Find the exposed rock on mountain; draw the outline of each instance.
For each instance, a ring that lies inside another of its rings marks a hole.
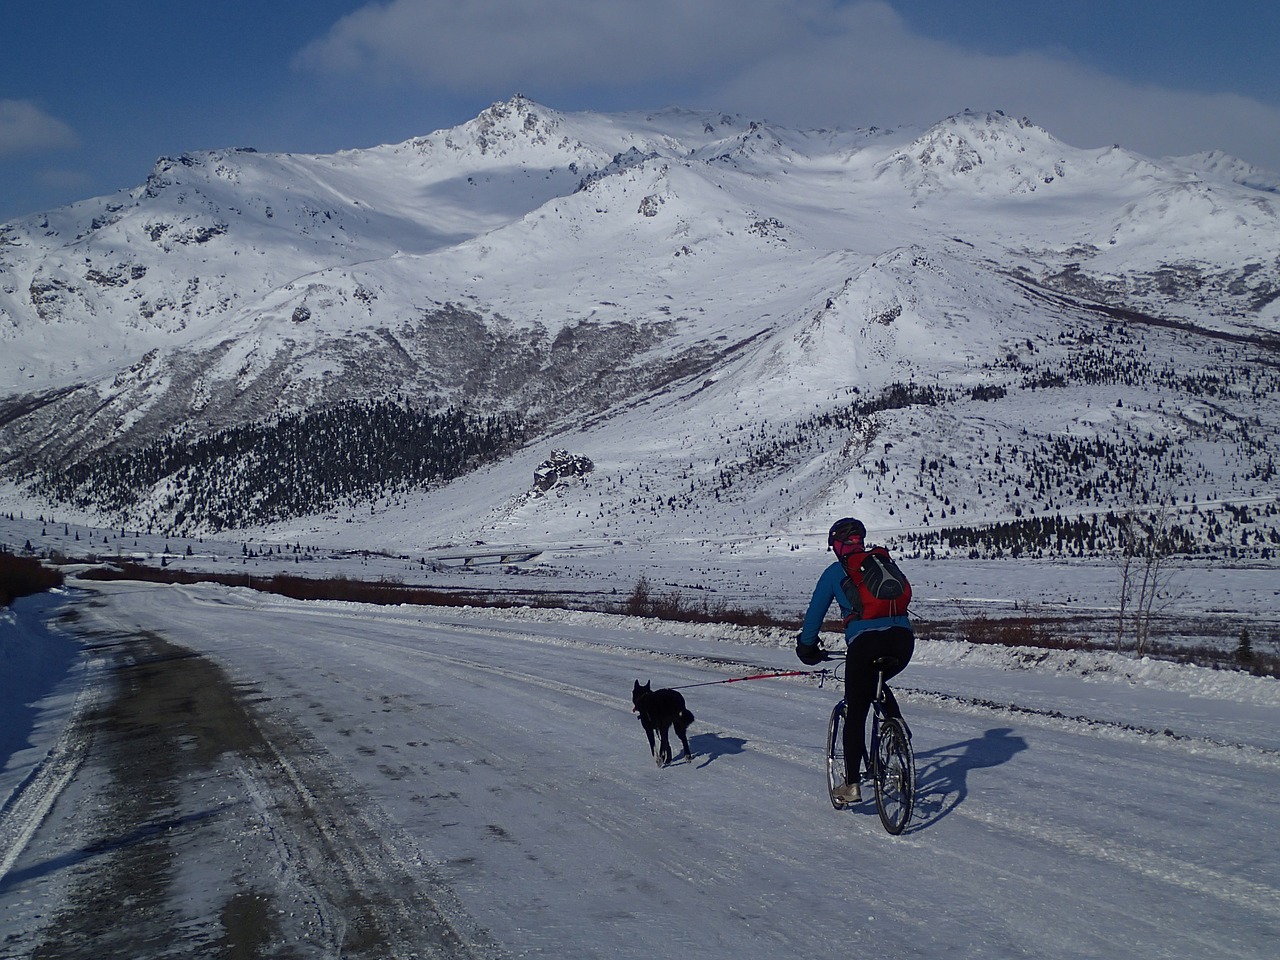
[[[563,480],[587,475],[594,470],[594,463],[587,457],[573,455],[565,450],[555,450],[548,459],[544,461],[535,469],[533,478],[535,490],[546,492]]]

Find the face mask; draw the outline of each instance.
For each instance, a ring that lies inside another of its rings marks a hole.
[[[836,541],[833,545],[833,549],[838,558],[843,559],[851,554],[864,551],[863,538],[852,538],[844,541]]]

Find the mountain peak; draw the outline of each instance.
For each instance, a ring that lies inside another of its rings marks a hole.
[[[529,146],[544,147],[565,139],[559,132],[564,120],[562,115],[531,100],[521,94],[517,94],[505,101],[496,101],[470,121],[451,131],[450,142],[465,151],[472,147],[481,155],[505,155],[516,149]]]
[[[1200,175],[1220,179],[1267,192],[1280,193],[1280,177],[1254,166],[1239,158],[1217,149],[1190,155],[1168,158],[1170,162]]]
[[[547,125],[553,125],[559,116],[557,112],[518,93],[508,99],[496,101],[477,115],[476,121],[479,125],[487,127],[521,128],[527,130],[537,129],[545,121]]]
[[[983,112],[966,110],[940,121],[904,148],[895,152],[882,163],[882,169],[896,169],[908,185],[916,189],[937,189],[945,181],[954,186],[968,183],[984,192],[1029,193],[1066,175],[1068,149],[1045,130],[1026,118],[1015,119],[998,110]]]
[[[1045,130],[1026,118],[1015,119],[999,111],[981,112],[966,110],[938,122],[906,149],[915,153],[922,163],[949,168],[958,173],[964,173],[978,166],[1032,153],[1062,151],[1064,147]]]

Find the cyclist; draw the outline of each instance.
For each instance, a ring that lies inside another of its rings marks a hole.
[[[882,610],[871,609],[846,569],[846,561],[867,553],[865,524],[855,518],[842,518],[830,527],[828,543],[837,558],[822,573],[815,587],[796,645],[796,654],[804,664],[815,665],[828,657],[821,647],[819,632],[833,599],[838,603],[845,622],[847,716],[844,728],[844,752],[846,760],[846,782],[835,791],[834,797],[845,803],[861,801],[860,774],[865,752],[865,722],[876,687],[876,671],[871,665],[878,657],[893,657],[897,664],[887,678],[897,674],[908,664],[914,651],[914,636],[909,617],[905,612],[882,616]],[[896,700],[886,685],[885,691],[886,709],[889,716],[902,716]]]

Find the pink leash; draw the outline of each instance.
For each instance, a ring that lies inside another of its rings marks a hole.
[[[668,688],[672,689],[684,689],[709,685],[724,684],[773,678],[800,676],[819,675],[824,682],[831,671],[826,668],[813,671],[803,670],[762,674],[689,684]]]

